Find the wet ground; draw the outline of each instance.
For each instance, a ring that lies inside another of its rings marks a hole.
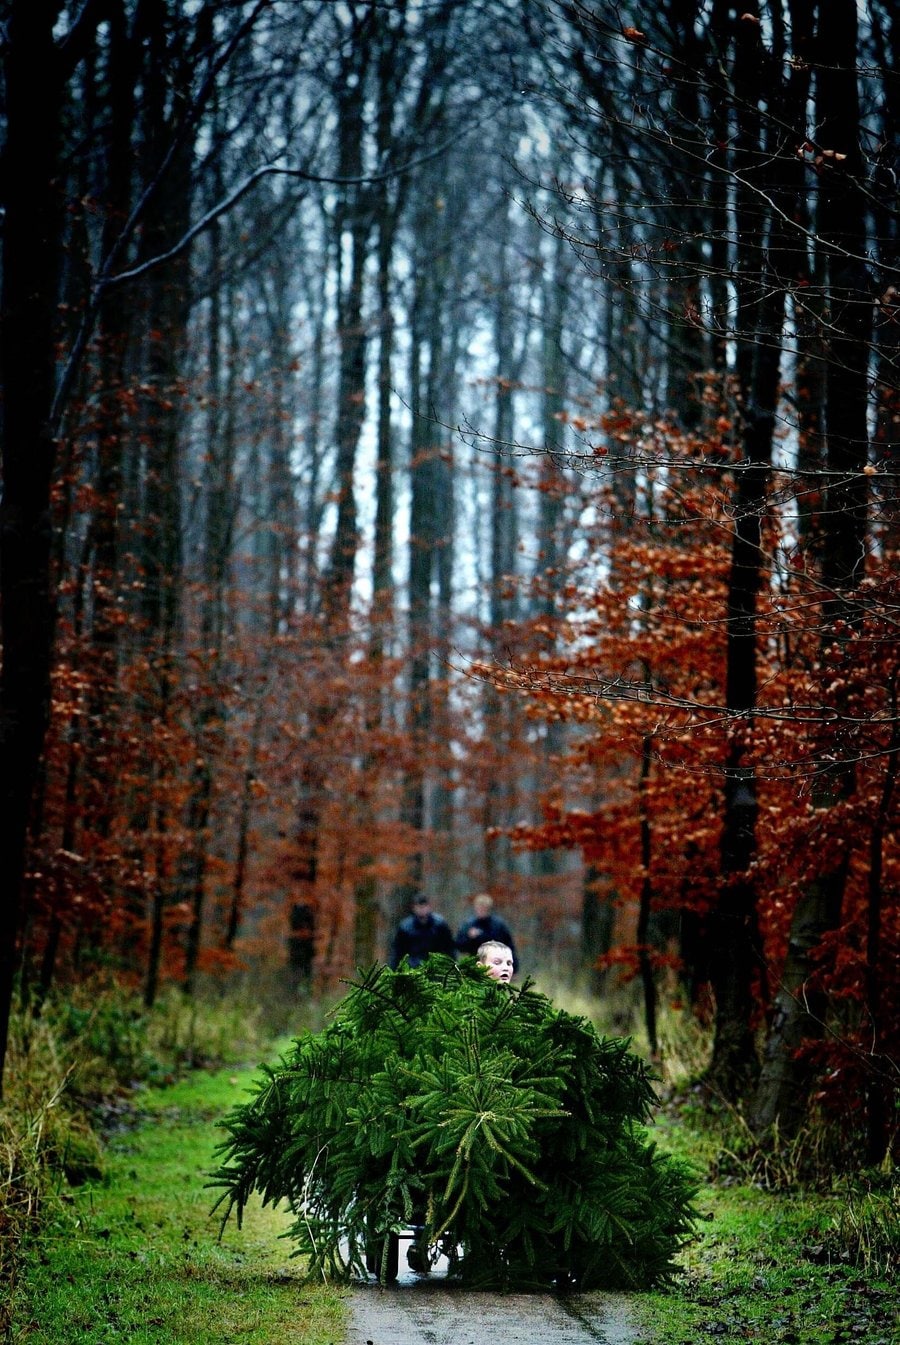
[[[623,1345],[643,1345],[647,1341],[631,1318],[626,1295],[598,1293],[564,1295],[477,1293],[464,1289],[445,1279],[445,1266],[440,1262],[429,1276],[417,1275],[405,1268],[405,1241],[400,1252],[401,1273],[397,1283],[384,1288],[375,1281],[353,1287],[347,1345],[527,1345]]]

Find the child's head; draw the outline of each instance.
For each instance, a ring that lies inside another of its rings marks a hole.
[[[514,965],[512,950],[504,943],[491,940],[480,945],[477,951],[477,961],[486,968],[488,975],[493,979],[504,984],[509,983],[513,975]]]

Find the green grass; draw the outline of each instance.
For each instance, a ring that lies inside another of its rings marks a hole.
[[[900,1249],[900,1188],[874,1176],[870,1190],[859,1184],[825,1194],[800,1188],[774,1193],[736,1180],[703,1185],[698,1204],[705,1217],[694,1243],[681,1254],[682,1276],[673,1291],[635,1295],[634,1304],[647,1342],[653,1345],[697,1345],[718,1340],[764,1345],[893,1345],[900,1341],[900,1292],[896,1271]],[[711,1136],[663,1120],[658,1128],[661,1144],[702,1168],[712,1155]],[[863,1222],[871,1236],[852,1238],[848,1233]]]
[[[15,1143],[0,1129],[0,1155],[9,1198],[0,1208],[0,1263],[15,1213],[14,1196],[38,1211],[22,1223],[27,1229],[23,1262],[0,1286],[0,1337],[9,1345],[242,1345],[337,1345],[345,1338],[345,1290],[304,1281],[303,1266],[290,1257],[286,1214],[251,1204],[241,1231],[231,1222],[218,1242],[219,1218],[209,1215],[215,1194],[205,1186],[220,1136],[215,1123],[245,1097],[257,1070],[230,1066],[213,1073],[195,1070],[168,1087],[148,1086],[136,1094],[139,1113],[126,1109],[101,1154],[83,1117],[67,1111],[63,1080],[70,1065],[62,1037],[45,1023],[32,1031],[30,1056],[15,1054],[11,1073],[23,1137]],[[721,1163],[725,1130],[699,1108],[661,1113],[653,1134],[660,1144],[704,1173],[715,1163],[718,1179],[704,1183],[698,1203],[704,1214],[695,1242],[682,1253],[683,1274],[673,1290],[631,1297],[647,1345],[705,1345],[716,1340],[754,1345],[897,1345],[900,1340],[900,1185],[887,1174],[866,1174],[822,1194],[795,1185],[777,1194],[752,1185],[733,1151],[730,1166]],[[179,1004],[157,1015],[152,1028],[167,1040],[151,1042],[154,1066],[144,1077],[173,1079],[179,1070],[165,1061],[209,1059],[227,1050],[274,1060],[285,1042],[247,1044],[247,1019],[208,1009],[187,1021]],[[113,1036],[117,1059],[126,1036],[127,1079],[146,1053],[146,1042],[118,1011],[98,997],[89,1023],[92,1066],[79,1068],[75,1078],[97,1096],[106,1086],[101,1067],[105,1037]],[[679,1076],[691,1077],[704,1043],[692,1039]],[[104,1175],[79,1186],[68,1185],[63,1169],[79,1178],[94,1171],[98,1158]],[[16,1284],[10,1320],[6,1314],[9,1284]],[[23,1176],[8,1177],[27,1158]],[[73,1022],[83,1042],[85,1024]],[[32,1181],[31,1166],[45,1173]]]
[[[11,1338],[15,1345],[108,1345],[125,1340],[131,1345],[212,1345],[220,1343],[331,1345],[343,1339],[344,1304],[341,1289],[303,1282],[303,1266],[290,1259],[290,1244],[280,1237],[288,1223],[286,1214],[256,1205],[247,1210],[241,1231],[231,1222],[218,1242],[219,1219],[209,1213],[215,1194],[204,1186],[221,1133],[214,1124],[245,1094],[254,1070],[246,1069],[194,1074],[169,1088],[149,1090],[139,1096],[141,1113],[108,1139],[104,1178],[76,1189],[61,1188],[47,1204],[38,1234],[28,1247],[16,1290]]]

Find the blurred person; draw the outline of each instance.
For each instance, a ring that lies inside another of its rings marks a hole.
[[[418,967],[433,951],[455,957],[455,946],[451,928],[444,918],[433,911],[430,898],[426,894],[418,893],[411,902],[411,913],[400,922],[393,937],[389,959],[389,966],[396,970],[403,958],[407,958],[409,967]]]
[[[481,945],[487,942],[494,941],[504,944],[511,950],[515,972],[519,970],[519,962],[514,941],[509,928],[505,921],[493,913],[493,899],[488,893],[479,893],[472,899],[472,914],[460,927],[456,936],[455,945],[460,953],[466,955],[476,955]]]

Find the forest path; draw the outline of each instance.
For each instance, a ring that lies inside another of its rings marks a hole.
[[[363,1284],[352,1291],[346,1345],[637,1345],[646,1340],[632,1319],[625,1294],[569,1294],[560,1299],[548,1294],[476,1294],[437,1282],[394,1285],[384,1289],[378,1284]]]
[[[455,1285],[439,1274],[427,1278],[402,1269],[397,1283],[386,1287],[374,1282],[355,1286],[350,1294],[346,1345],[645,1345],[646,1339],[633,1319],[627,1295],[598,1292],[565,1295],[474,1292]]]
[[[376,1284],[355,1287],[350,1297],[346,1345],[568,1345],[639,1345],[646,1340],[631,1317],[626,1296],[598,1292],[576,1295],[474,1293],[437,1281],[382,1287]]]

